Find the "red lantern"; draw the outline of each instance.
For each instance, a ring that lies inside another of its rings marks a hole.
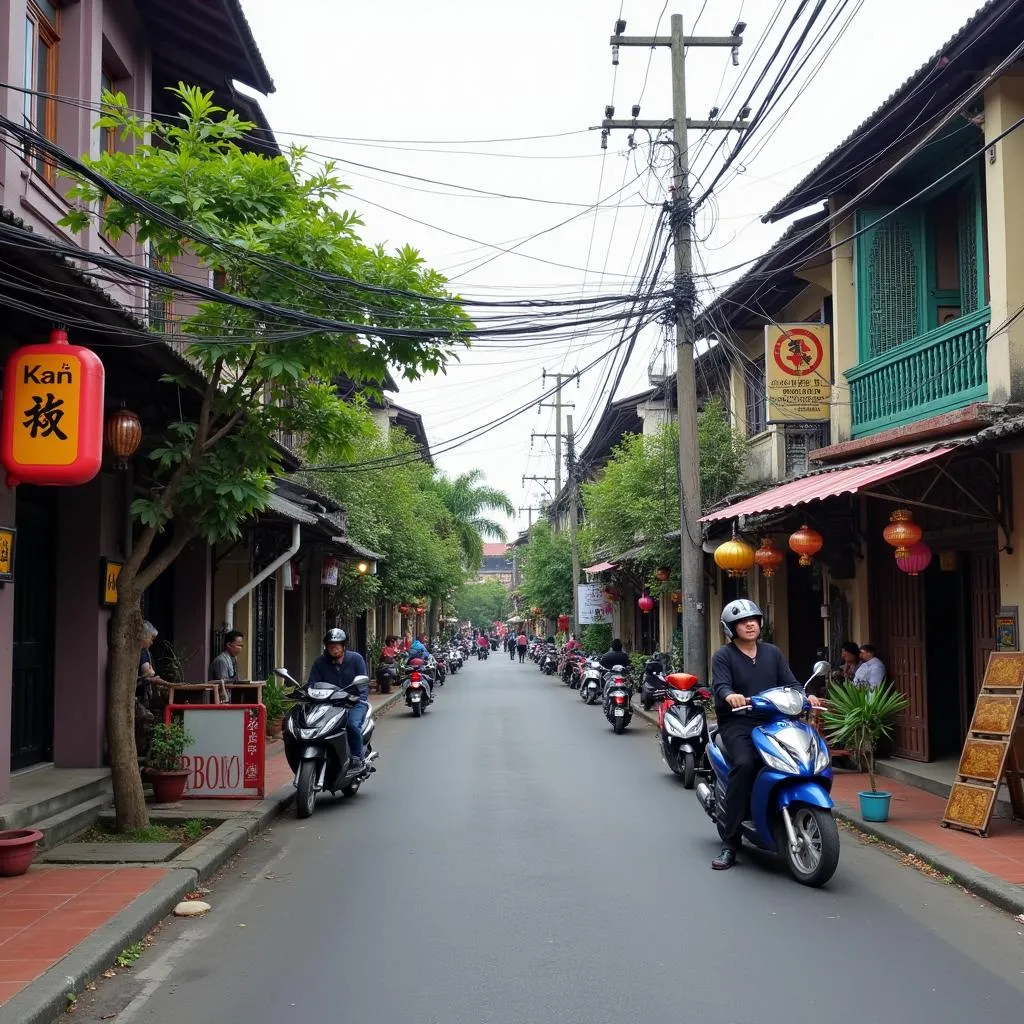
[[[410,606],[406,604],[402,604],[399,606],[399,610],[402,615],[407,615],[410,610]]]
[[[0,436],[0,460],[7,472],[7,484],[12,487],[21,482],[44,485],[72,486],[85,483],[94,478],[102,466],[104,367],[98,356],[88,348],[70,345],[65,330],[53,330],[48,344],[22,346],[7,359],[4,378],[2,428]]]
[[[569,616],[563,614],[558,616],[557,621],[557,627],[559,632],[567,632],[570,624]]]
[[[643,614],[648,614],[653,608],[655,603],[653,598],[646,592],[638,599],[638,606]]]
[[[667,582],[670,577],[670,570],[666,568],[658,568],[655,574],[657,580],[661,582]]]
[[[418,615],[423,615],[427,610],[425,606],[421,605],[416,607],[416,611]]]
[[[754,553],[754,561],[760,568],[766,578],[772,578],[783,562],[785,556],[774,544],[771,538],[763,538],[760,546]]]
[[[890,515],[890,522],[883,531],[883,537],[887,543],[894,547],[897,560],[906,557],[910,547],[921,540],[923,532],[920,526],[913,522],[911,510],[905,509],[897,509]]]
[[[911,576],[916,576],[925,571],[931,562],[933,554],[931,548],[925,543],[920,541],[909,546],[906,556],[896,555],[896,564],[901,571]]]
[[[788,538],[790,549],[799,555],[799,564],[806,567],[812,565],[813,557],[823,547],[823,537],[816,531],[805,524]]]

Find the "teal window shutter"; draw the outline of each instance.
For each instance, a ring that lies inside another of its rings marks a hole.
[[[866,359],[883,354],[913,338],[919,333],[921,294],[923,284],[921,258],[921,220],[915,211],[903,211],[893,214],[884,209],[863,209],[857,211],[856,226],[861,233],[857,239],[858,331],[862,358]]]
[[[957,199],[958,221],[958,248],[962,315],[974,312],[980,308],[979,292],[982,278],[980,271],[982,258],[979,245],[981,211],[979,182],[973,174],[960,188]]]

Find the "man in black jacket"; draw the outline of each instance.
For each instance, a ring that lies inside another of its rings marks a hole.
[[[711,665],[712,683],[719,729],[727,749],[731,766],[723,819],[724,843],[722,851],[711,863],[714,870],[724,870],[734,866],[741,843],[742,825],[747,815],[755,781],[762,767],[762,760],[753,743],[752,733],[757,722],[744,715],[733,714],[733,709],[748,706],[750,697],[770,689],[783,686],[801,687],[779,648],[759,640],[763,619],[761,609],[752,600],[741,599],[726,603],[720,622],[729,641],[713,655]],[[821,704],[817,697],[807,697],[813,705]]]
[[[610,650],[598,659],[600,663],[604,668],[609,669],[619,666],[629,667],[629,658],[628,654],[624,652],[621,639],[613,639]]]

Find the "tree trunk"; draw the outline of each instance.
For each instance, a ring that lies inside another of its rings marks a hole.
[[[118,580],[118,602],[114,607],[111,625],[108,672],[107,728],[117,831],[122,832],[144,827],[149,823],[137,757],[134,716],[136,686],[142,626],[142,620],[135,570],[126,564]]]
[[[428,638],[435,638],[438,634],[438,625],[440,613],[440,604],[439,599],[431,598],[429,603],[428,620]]]

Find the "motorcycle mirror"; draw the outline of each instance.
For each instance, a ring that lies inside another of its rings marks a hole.
[[[296,687],[300,685],[290,674],[286,668],[276,667],[272,669],[273,674],[286,681]]]
[[[368,687],[370,681],[368,676],[364,675],[359,675],[354,678],[352,685],[361,688],[365,686]]]
[[[830,672],[830,664],[826,661],[822,660],[814,663],[812,678],[820,678],[826,675]]]

